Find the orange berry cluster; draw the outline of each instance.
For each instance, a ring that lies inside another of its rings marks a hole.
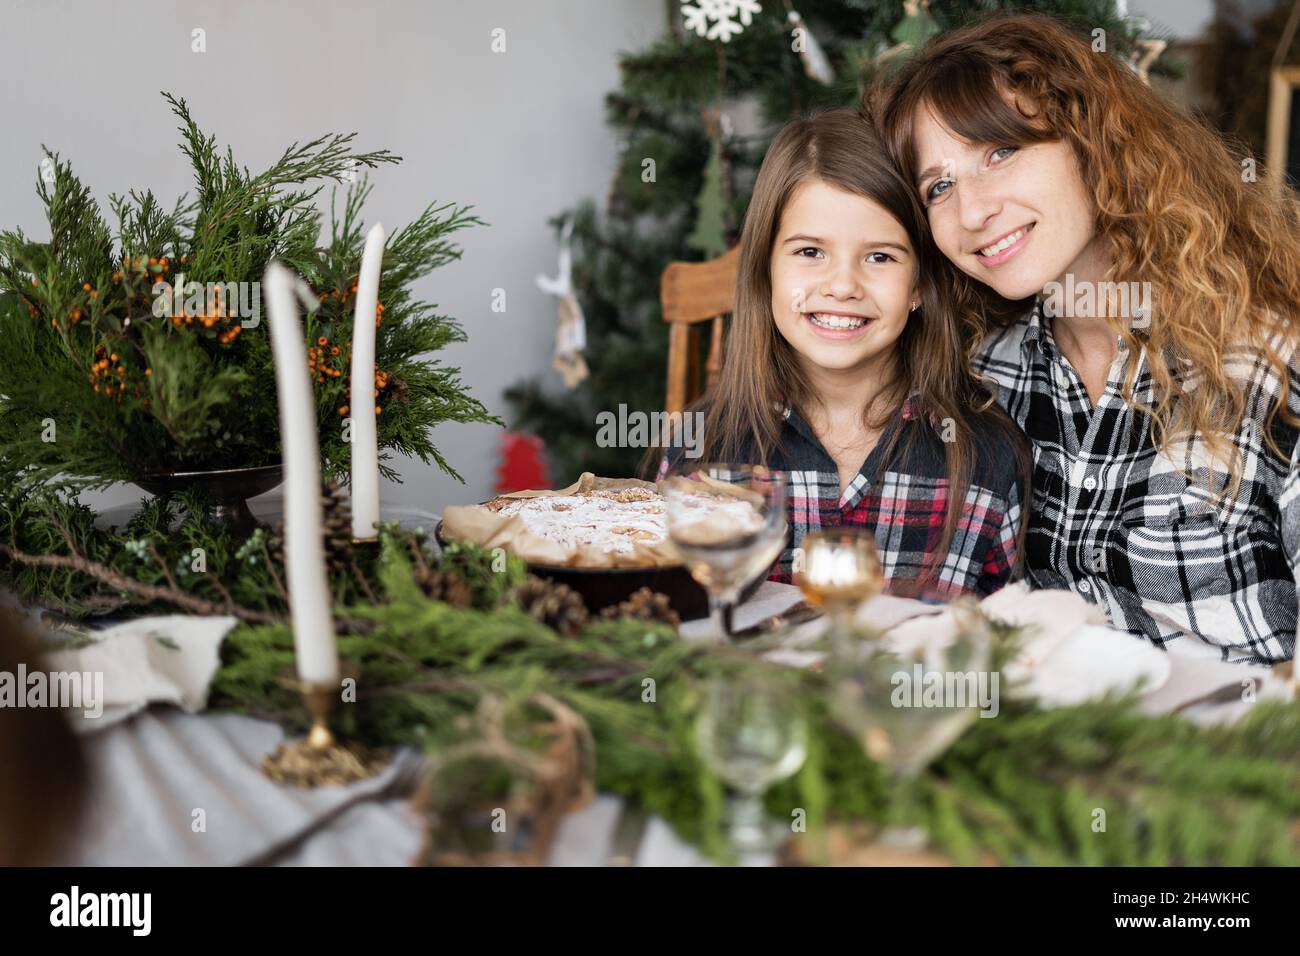
[[[83,317],[82,307],[78,305],[68,311],[67,316],[71,324],[75,326]],[[88,282],[82,282],[82,291],[88,293],[91,301],[98,299],[98,291]],[[29,314],[34,318],[39,316],[39,311],[34,304],[28,303]],[[39,287],[39,279],[34,277],[31,281],[32,287]],[[51,318],[51,326],[58,327],[58,318]]]
[[[347,291],[334,290],[328,293],[322,293],[319,298],[321,303],[334,299],[338,300],[339,304],[346,304],[348,300],[357,294],[358,282],[353,282]],[[381,325],[384,308],[382,302],[377,302],[375,319],[377,328]]]
[[[376,399],[378,398],[381,390],[387,387],[389,379],[388,373],[380,369],[376,368],[375,377],[375,388],[373,394]],[[337,408],[339,416],[346,416],[350,410],[350,405],[344,404]],[[375,404],[375,414],[378,415],[382,414],[382,406]],[[350,389],[349,387],[349,400],[351,400]]]
[[[72,325],[77,325],[83,316],[82,307],[79,305],[73,307],[68,313],[68,317]],[[98,300],[98,291],[88,282],[82,282],[82,291],[89,294],[90,301]],[[51,324],[57,324],[56,322]]]
[[[330,359],[338,359],[342,353],[338,345],[330,345],[328,337],[323,335],[318,337],[315,347],[308,347],[308,364],[309,372],[316,383],[323,383],[327,377],[332,378],[338,378],[342,376],[342,370],[331,364]]]
[[[118,353],[109,351],[106,345],[101,344],[96,348],[89,378],[95,392],[120,403],[127,388],[126,367],[120,362]],[[137,384],[133,389],[133,394],[138,397],[141,393]],[[152,368],[146,368],[145,375],[149,377],[152,373]]]
[[[152,283],[155,284],[164,281],[164,274],[171,271],[171,263],[168,257],[142,257],[123,257],[122,264],[125,269],[132,269],[142,274],[153,273]],[[115,284],[120,283],[124,277],[124,270],[119,270],[113,274],[113,280]],[[182,256],[180,260],[181,264],[186,263],[186,257]]]
[[[197,323],[205,329],[210,329],[219,323],[229,323],[229,327],[218,334],[217,339],[222,344],[229,344],[240,334],[242,327],[236,316],[230,315],[224,301],[222,288],[217,287],[209,309],[205,297],[205,308],[201,313],[193,314],[187,312],[183,301],[177,306],[179,313],[171,317],[174,327],[191,326]]]
[[[387,388],[388,380],[388,373],[376,368],[374,398],[378,399],[381,389]],[[375,414],[379,416],[382,412],[382,407],[377,403],[375,407]]]
[[[141,279],[152,276],[150,284],[155,285],[165,280],[164,276],[172,271],[172,260],[168,257],[145,256],[129,257],[124,256],[121,261],[122,268],[112,274],[112,281],[116,286],[132,279],[131,272]],[[134,300],[137,294],[132,287],[128,292],[128,300]],[[183,265],[187,262],[187,256],[180,256],[179,263]]]

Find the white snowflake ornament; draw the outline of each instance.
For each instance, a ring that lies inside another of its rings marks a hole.
[[[684,27],[709,40],[720,40],[725,43],[752,24],[754,15],[761,12],[761,5],[755,0],[689,0],[681,5]]]

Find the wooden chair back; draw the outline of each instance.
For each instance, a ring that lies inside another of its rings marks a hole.
[[[663,319],[670,324],[667,382],[666,411],[670,413],[681,411],[715,382],[722,368],[726,317],[733,311],[739,250],[736,246],[720,257],[704,262],[671,262],[661,275],[661,302]],[[709,350],[702,370],[700,361],[702,325],[711,321]]]

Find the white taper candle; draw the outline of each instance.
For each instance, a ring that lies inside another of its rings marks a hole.
[[[376,317],[380,276],[386,234],[381,224],[377,224],[367,233],[358,283],[352,341],[351,380],[351,506],[353,537],[368,538],[375,536],[380,518],[376,404],[373,394],[375,387]]]
[[[323,520],[317,422],[306,358],[306,345],[295,302],[296,295],[309,305],[314,304],[309,288],[279,262],[271,262],[264,279],[275,371],[285,484],[285,558],[291,618],[299,679],[306,685],[331,684],[339,681],[339,665],[332,619],[332,600],[328,585],[323,544]]]

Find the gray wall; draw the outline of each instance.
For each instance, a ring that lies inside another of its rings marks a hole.
[[[1176,40],[1196,39],[1202,35],[1213,19],[1215,5],[1214,0],[1128,0],[1129,15],[1146,17],[1151,23],[1157,33],[1167,32]],[[1266,7],[1270,0],[1237,0],[1238,5],[1244,8],[1257,7]]]
[[[616,53],[651,43],[665,25],[663,0],[416,0],[225,2],[114,0],[0,0],[0,131],[0,225],[48,236],[34,188],[42,143],[62,154],[105,205],[109,192],[147,186],[168,202],[191,187],[186,162],[177,149],[176,124],[158,90],[185,96],[199,124],[252,169],[268,166],[288,143],[332,131],[356,131],[362,148],[391,148],[405,163],[373,173],[367,222],[380,220],[392,231],[434,199],[473,204],[490,226],[461,233],[464,257],[422,281],[416,292],[462,322],[470,340],[443,353],[491,410],[506,416],[501,390],[522,376],[544,372],[559,386],[549,367],[556,305],[533,284],[537,272],[555,273],[557,252],[546,219],[587,196],[603,196],[613,169],[616,143],[604,124],[603,96],[618,85]],[[404,484],[383,486],[384,499],[433,510],[490,495],[498,428],[449,424],[435,429],[434,440],[467,481],[464,486],[417,462],[403,463]],[[507,313],[490,311],[492,289],[507,289]],[[191,53],[191,30],[206,29],[207,53]],[[506,53],[490,51],[492,29],[506,29]],[[110,490],[105,504],[136,499],[138,490]]]
[[[0,131],[0,225],[45,236],[34,184],[42,143],[63,154],[103,202],[110,192],[148,186],[167,201],[191,187],[172,117],[157,91],[165,89],[186,98],[200,124],[252,168],[265,167],[287,143],[332,131],[357,131],[362,148],[390,148],[406,161],[375,173],[367,220],[400,226],[432,199],[473,204],[490,226],[461,234],[465,257],[422,281],[416,292],[462,322],[470,340],[443,353],[491,410],[505,416],[502,389],[522,377],[541,372],[558,388],[550,360],[556,306],[533,285],[537,272],[554,273],[557,253],[546,219],[587,196],[604,196],[613,168],[615,141],[604,125],[603,95],[618,85],[616,54],[651,42],[665,28],[664,0],[301,0],[200,2],[196,0],[0,0]],[[431,509],[488,497],[494,477],[497,428],[448,424],[435,429],[435,442],[467,480],[464,486],[417,462],[402,463],[404,483],[384,485],[384,500]],[[1210,0],[1131,0],[1129,8],[1185,35],[1199,33],[1210,13]],[[140,492],[124,487],[92,500],[107,504],[135,500]],[[490,311],[492,289],[507,290],[507,313]],[[491,30],[505,28],[507,52],[490,52]],[[191,30],[206,30],[207,52],[191,52]]]

